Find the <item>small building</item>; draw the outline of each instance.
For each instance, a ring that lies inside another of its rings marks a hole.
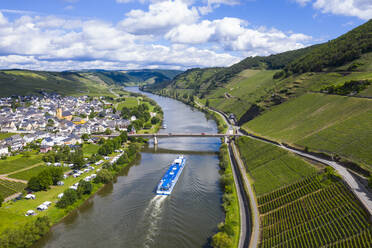
[[[44,145],[43,144],[40,148],[40,153],[46,153],[52,150],[53,149],[52,146]]]

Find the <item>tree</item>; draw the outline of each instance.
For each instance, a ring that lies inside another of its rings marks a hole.
[[[372,189],[372,176],[370,176],[368,182],[368,186],[369,184],[370,189]]]
[[[87,141],[89,139],[89,135],[85,133],[80,137],[85,141]]]
[[[41,189],[38,178],[37,176],[33,176],[35,177],[31,177],[29,181],[28,180],[27,188],[33,191],[40,191]]]
[[[232,245],[232,241],[230,237],[224,232],[219,232],[213,236],[212,239],[212,246],[216,248],[222,248],[231,247]]]
[[[113,176],[110,171],[106,169],[103,169],[97,173],[97,177],[94,180],[95,183],[103,183],[105,184],[113,180]]]
[[[83,180],[82,179],[79,183],[77,190],[77,193],[80,198],[83,194],[90,194],[92,191],[93,187],[91,183]]]
[[[105,135],[109,135],[113,133],[112,132],[109,128],[107,128],[104,133]]]
[[[58,181],[64,180],[63,179],[63,172],[62,168],[54,167],[48,168],[49,170],[49,172],[52,178],[53,185],[56,185]]]
[[[37,178],[40,188],[40,190],[45,190],[49,189],[49,186],[53,184],[53,179],[51,174],[49,170],[47,169],[45,170],[44,170],[38,174]]]
[[[72,189],[68,189],[64,191],[64,194],[62,198],[57,202],[56,206],[59,208],[66,208],[66,207],[71,205],[78,199],[78,195],[76,191]]]
[[[117,162],[117,163],[121,165],[127,163],[128,161],[128,157],[126,153],[124,153],[124,154],[120,156]]]
[[[151,124],[155,125],[156,124],[160,122],[160,119],[159,118],[155,116],[155,118],[154,116],[151,120]]]
[[[4,200],[3,196],[0,194],[0,207],[1,207]]]

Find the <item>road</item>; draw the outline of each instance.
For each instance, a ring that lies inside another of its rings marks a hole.
[[[259,228],[260,226],[260,222],[258,206],[256,197],[253,189],[252,184],[247,176],[244,164],[241,159],[238,151],[233,141],[231,144],[229,151],[230,159],[233,169],[234,180],[238,194],[238,198],[240,210],[240,219],[241,223],[239,243],[239,248],[247,247],[252,248],[258,247],[260,232]],[[231,125],[231,124],[225,115],[216,110],[209,109],[222,117],[228,126],[227,133],[231,130],[240,130],[235,126]],[[251,224],[251,236],[247,238],[247,232],[249,231],[248,224]],[[196,102],[199,107],[204,108],[200,103]]]
[[[366,189],[364,185],[357,181],[354,177],[347,169],[336,162],[327,160],[299,151],[280,145],[280,147],[284,149],[299,155],[319,162],[330,166],[336,170],[338,172],[354,194],[360,201],[365,208],[369,213],[370,216],[372,216],[372,194]]]

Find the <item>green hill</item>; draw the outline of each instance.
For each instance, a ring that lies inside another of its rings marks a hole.
[[[339,156],[358,163],[363,167],[372,171],[372,158],[368,149],[371,145],[372,124],[371,120],[372,94],[372,20],[334,40],[306,48],[265,57],[250,57],[228,68],[210,68],[189,70],[177,76],[171,82],[164,85],[159,84],[156,88],[151,86],[146,89],[187,102],[197,101],[221,111],[235,114],[239,124],[250,131],[263,136],[300,147]]]
[[[167,70],[154,70],[122,71],[91,70],[75,71],[54,72],[23,70],[0,70],[0,88],[1,86],[0,96],[23,95],[39,94],[42,92],[55,92],[63,95],[80,94],[100,95],[105,94],[110,94],[108,87],[112,85],[121,85],[154,84],[168,82],[181,71]]]
[[[99,80],[92,75],[82,73],[82,74],[74,72],[49,72],[39,71],[17,70],[2,70],[0,73],[0,88],[1,86],[0,96],[22,95],[39,94],[42,92],[52,92],[59,93],[63,95],[78,94],[109,94],[107,87],[108,85],[104,82]]]

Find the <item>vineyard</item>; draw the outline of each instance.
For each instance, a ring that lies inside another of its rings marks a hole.
[[[5,180],[0,180],[0,196],[1,194],[4,198],[9,196],[18,192],[22,192],[26,186],[26,185],[22,183],[9,181]]]
[[[316,169],[310,164],[298,157],[274,145],[263,142],[246,137],[240,137],[237,142],[242,159],[250,175],[254,181],[254,186],[257,196],[261,196],[274,190],[284,186],[289,185],[297,181],[312,175],[316,173]]]
[[[372,247],[372,227],[368,220],[368,215],[360,206],[352,194],[345,185],[335,179],[331,179],[323,174],[308,177],[295,183],[259,197],[258,200],[261,221],[262,237],[260,247],[352,247]]]

